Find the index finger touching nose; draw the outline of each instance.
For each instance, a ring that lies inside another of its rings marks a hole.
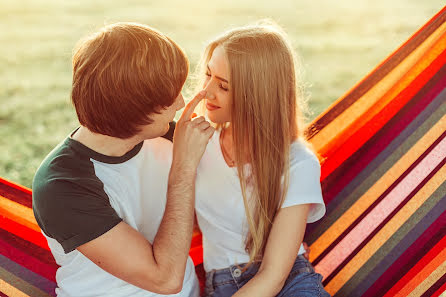
[[[206,91],[202,90],[204,91],[199,92],[186,106],[179,120],[180,121],[186,121],[191,119],[193,112],[196,107],[201,100],[205,97],[206,93]]]

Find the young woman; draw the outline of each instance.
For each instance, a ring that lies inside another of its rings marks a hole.
[[[204,89],[207,93],[205,103],[208,118],[216,124],[217,129],[210,141],[198,169],[196,188],[196,211],[199,225],[203,233],[204,265],[206,272],[206,295],[215,297],[226,296],[329,296],[321,284],[322,278],[303,256],[305,250],[302,245],[306,224],[319,220],[326,213],[320,186],[320,163],[304,138],[301,95],[296,76],[295,56],[286,36],[278,26],[267,23],[234,29],[224,34],[209,44],[203,58]]]

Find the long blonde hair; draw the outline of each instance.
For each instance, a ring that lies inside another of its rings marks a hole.
[[[262,21],[262,23],[234,29],[226,32],[208,45],[201,62],[201,75],[217,46],[222,46],[225,51],[230,70],[230,81],[233,101],[231,113],[231,122],[236,163],[243,197],[249,230],[245,243],[245,247],[250,256],[250,261],[247,266],[262,259],[265,248],[275,215],[280,208],[287,192],[289,181],[289,153],[291,143],[298,139],[305,140],[303,129],[303,110],[306,105],[303,99],[300,84],[298,84],[296,55],[285,34],[279,27],[270,21]],[[247,172],[244,162],[251,164],[251,171]]]

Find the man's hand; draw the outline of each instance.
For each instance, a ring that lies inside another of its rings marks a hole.
[[[188,103],[184,110],[182,115],[177,123],[173,139],[173,164],[183,169],[190,168],[191,170],[195,170],[199,163],[209,140],[213,134],[215,129],[202,117],[192,119],[192,115],[195,108],[198,104],[205,96],[206,92],[201,90],[192,101]]]

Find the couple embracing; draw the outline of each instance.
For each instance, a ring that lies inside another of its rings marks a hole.
[[[298,79],[295,54],[285,33],[275,24],[266,22],[226,31],[206,46],[200,66],[200,91],[186,107],[181,91],[189,71],[189,63],[182,49],[169,37],[146,25],[131,23],[110,24],[81,41],[76,48],[73,57],[73,78],[71,96],[80,125],[47,156],[36,173],[33,183],[33,208],[36,219],[60,268],[56,274],[58,296],[200,296],[199,287],[192,260],[188,255],[193,230],[195,213],[203,236],[203,255],[206,274],[205,296],[329,296],[322,286],[322,276],[316,273],[306,257],[303,242],[306,224],[320,219],[325,212],[320,183],[320,165],[303,132],[303,103]],[[176,125],[172,122],[177,111],[185,107]]]

